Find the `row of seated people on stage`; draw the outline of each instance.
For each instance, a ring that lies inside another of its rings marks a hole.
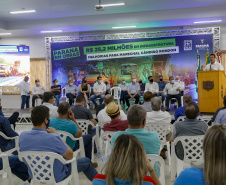
[[[73,158],[73,152],[79,147],[77,142],[69,140],[65,143],[61,140],[57,130],[65,131],[70,133],[75,137],[82,137],[84,141],[85,151],[86,157],[78,158],[77,161],[78,172],[83,172],[90,181],[95,185],[104,184],[113,184],[115,179],[116,185],[122,184],[128,182],[132,179],[136,182],[143,181],[144,184],[160,184],[158,177],[159,175],[159,169],[157,165],[152,166],[144,154],[154,154],[159,155],[159,151],[161,146],[161,142],[157,133],[146,129],[146,126],[150,127],[152,122],[161,124],[167,122],[170,126],[171,117],[169,113],[161,110],[162,102],[160,98],[156,96],[151,98],[151,112],[147,112],[146,106],[140,105],[135,105],[131,106],[126,117],[120,105],[115,104],[112,95],[105,95],[104,102],[106,107],[98,112],[98,122],[104,131],[115,131],[111,142],[112,152],[108,160],[104,174],[98,174],[95,168],[99,164],[91,162],[92,138],[95,134],[91,132],[89,134],[83,135],[80,127],[76,120],[81,119],[92,120],[95,126],[97,122],[94,119],[89,109],[85,108],[85,97],[81,94],[76,97],[76,106],[71,108],[68,102],[60,103],[58,107],[54,106],[54,94],[51,92],[44,92],[44,104],[36,107],[31,111],[31,116],[33,127],[31,131],[25,131],[20,134],[19,139],[19,147],[21,152],[26,151],[42,151],[53,152],[58,154],[69,160]],[[205,135],[203,146],[204,154],[204,166],[188,168],[183,171],[176,180],[175,185],[184,184],[205,184],[205,180],[209,183],[213,184],[217,181],[221,184],[223,184],[225,177],[216,173],[211,169],[224,169],[226,165],[224,161],[225,157],[226,125],[215,124],[208,130],[207,122],[196,119],[200,114],[199,108],[197,104],[193,102],[191,95],[185,94],[184,101],[185,106],[178,108],[175,117],[185,115],[186,119],[182,121],[174,123],[172,131],[167,132],[166,138],[171,141],[180,136],[188,136]],[[17,176],[24,181],[30,181],[32,176],[26,164],[20,161],[16,152],[14,156],[9,156],[9,163],[13,174]],[[54,167],[54,176],[57,183],[66,178],[71,172],[70,166],[57,163]],[[9,122],[3,117],[6,121],[1,121],[0,131],[9,137],[18,136],[17,132],[10,130],[15,135],[10,135],[8,131],[11,128]],[[183,161],[184,155],[183,147],[178,143],[176,147],[176,156]],[[1,149],[9,144],[11,145],[10,141],[0,138]],[[163,152],[169,149],[165,145],[160,155],[164,158]],[[0,170],[2,167],[2,161],[0,158]],[[151,176],[146,176],[148,170]],[[121,180],[122,175],[127,178]],[[3,129],[6,125],[9,129]],[[137,174],[137,176],[131,176],[131,174]],[[119,171],[113,171],[117,169],[122,169]],[[141,170],[139,166],[142,166]]]
[[[175,82],[173,75],[169,79],[170,82],[168,84],[164,81],[162,76],[160,74],[159,78],[159,82],[155,83],[152,76],[148,76],[149,83],[145,84],[140,78],[137,79],[133,76],[131,79],[132,83],[126,84],[124,77],[121,80],[122,84],[118,85],[121,89],[121,95],[120,100],[123,104],[123,109],[125,106],[125,101],[127,105],[127,110],[130,106],[129,99],[135,99],[135,104],[138,104],[140,101],[140,97],[144,95],[145,92],[152,92],[153,96],[161,96],[163,103],[166,95],[166,106],[169,111],[169,102],[171,98],[176,98],[178,102],[178,106],[181,106],[181,92],[185,90],[184,82],[181,82],[179,76],[176,76]],[[21,94],[22,98],[21,109],[23,109],[26,103],[26,108],[29,108],[29,104],[30,94],[33,93],[32,102],[32,107],[35,107],[35,100],[38,98],[43,99],[43,93],[47,90],[40,84],[40,80],[36,80],[31,92],[28,83],[29,77],[28,79],[27,75],[21,83]],[[87,81],[86,76],[82,80],[82,84],[78,86],[74,85],[72,80],[69,80],[65,90],[66,97],[69,99],[69,103],[71,106],[79,92],[84,94],[87,103],[89,104],[89,99],[91,88]],[[110,93],[110,85],[106,79],[102,83],[102,79],[99,75],[96,82],[93,87],[93,94],[90,99],[97,109],[97,104],[96,99],[99,98],[99,103],[102,104],[105,95]],[[56,105],[59,106],[59,101],[61,97],[61,85],[58,84],[58,80],[54,78],[53,82],[54,86],[51,86],[51,90],[54,94],[54,98],[56,99]]]

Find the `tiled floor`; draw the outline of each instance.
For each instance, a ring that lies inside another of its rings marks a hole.
[[[170,173],[169,169],[168,160],[166,160],[165,163],[165,173],[166,185],[173,185],[173,182],[170,181]],[[31,124],[18,124],[16,128],[16,130],[19,134],[24,131],[29,130],[33,127],[32,126]],[[86,177],[83,173],[79,173],[79,181],[80,185],[90,185],[92,184]],[[29,185],[29,183],[28,182],[24,182],[19,179],[15,176],[13,174],[14,185]],[[101,173],[101,169],[102,169],[104,164],[103,163],[100,159],[96,157],[96,160],[98,163],[97,171],[100,173]],[[0,185],[8,185],[9,183],[8,179],[6,178],[2,178],[2,176],[0,176]]]

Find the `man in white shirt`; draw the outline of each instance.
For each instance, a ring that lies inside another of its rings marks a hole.
[[[202,64],[201,69],[203,71],[215,71],[224,70],[223,66],[218,62],[215,61],[215,54],[211,54],[210,57],[210,62],[212,63],[205,65],[207,66],[203,66]]]
[[[113,96],[111,95],[106,95],[104,99],[105,108],[100,111],[97,116],[98,122],[98,123],[102,129],[104,127],[102,126],[106,123],[110,123],[111,122],[111,118],[108,116],[106,112],[107,106],[109,103],[114,102]],[[122,120],[127,120],[127,117],[123,110],[120,110],[120,114],[119,119]]]
[[[147,83],[145,87],[145,91],[143,92],[147,92],[147,91],[151,92],[153,97],[156,96],[159,91],[159,87],[157,83],[155,82],[154,81],[153,76],[150,76],[148,77],[149,83]]]
[[[95,106],[95,108],[97,108],[97,104],[95,100],[100,97],[99,102],[101,105],[103,101],[105,96],[106,90],[106,86],[102,81],[102,77],[100,76],[97,77],[97,81],[94,85],[93,90],[94,94],[90,97],[90,99],[93,103]]]
[[[183,86],[179,83],[174,81],[174,77],[172,75],[169,79],[169,83],[165,86],[164,91],[165,96],[166,94],[166,107],[167,107],[166,111],[170,111],[169,102],[171,98],[176,98],[178,102],[178,106],[181,107],[181,98],[180,91],[184,90],[183,89]]]
[[[136,82],[136,77],[134,76],[132,76],[131,81],[130,85],[129,83],[127,87],[128,93],[129,94],[125,96],[125,98],[127,106],[127,110],[129,109],[130,105],[129,100],[130,98],[133,99],[135,98],[135,104],[138,104],[139,100],[140,97],[138,93],[139,93],[140,89],[140,85],[137,83]]]
[[[76,97],[76,95],[78,91],[78,87],[75,85],[74,85],[72,80],[68,80],[68,86],[66,86],[65,92],[66,96],[69,100],[70,107],[74,101],[74,100]]]
[[[21,109],[24,109],[25,104],[26,104],[26,108],[29,108],[30,97],[31,91],[28,83],[29,77],[27,76],[25,76],[24,79],[20,84],[21,98],[22,98]]]
[[[121,78],[121,82],[122,82],[119,86],[121,89],[120,103],[123,102],[123,106],[122,109],[124,109],[125,105],[125,96],[128,95],[127,88],[127,86],[125,82],[125,78]]]
[[[181,81],[179,76],[176,76],[175,78],[175,82],[178,82],[182,87],[180,92],[181,96],[183,96],[185,87],[185,83],[182,81]]]
[[[57,110],[58,112],[58,107],[57,107],[53,105],[54,101],[54,94],[51,92],[44,92],[43,99],[43,104],[41,104],[49,108],[50,117],[56,118],[57,116],[58,118],[58,114]]]
[[[41,85],[40,86],[40,81],[41,80],[37,79],[35,80],[35,84],[32,88],[32,95],[33,93],[32,100],[32,107],[35,107],[35,100],[38,98],[43,99],[43,90],[45,93],[46,89]]]
[[[169,127],[166,133],[166,140],[169,141],[171,137],[172,133],[170,128],[171,116],[168,112],[164,111],[166,112],[161,111],[162,102],[160,97],[154,97],[153,99],[152,97],[151,104],[152,108],[152,112],[147,112],[146,123],[146,125],[150,127],[149,128],[153,127],[150,125],[153,123],[163,124],[164,123],[169,124]],[[167,146],[164,146],[163,150],[161,151],[161,155],[165,160],[166,158],[165,152],[167,151]]]

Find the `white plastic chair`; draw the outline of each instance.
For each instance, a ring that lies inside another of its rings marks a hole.
[[[106,132],[101,133],[100,140],[101,138],[101,143],[103,143],[104,141],[105,145],[105,156],[106,156],[111,153],[112,149],[111,148],[111,139],[113,135],[115,132],[110,131],[106,131]]]
[[[119,106],[120,104],[121,90],[121,88],[119,87],[112,87],[110,90],[110,93],[113,97],[115,101],[116,99]],[[114,96],[113,94],[114,92]]]
[[[159,168],[160,166],[160,174],[159,178],[161,185],[165,185],[165,163],[162,157],[154,154],[146,154],[149,160],[152,160],[150,161],[153,167],[157,161],[158,163]]]
[[[4,153],[8,155],[8,156],[13,155],[12,153],[16,151],[19,152],[18,142],[19,140],[19,136],[12,137],[8,137],[2,132],[0,132],[0,137],[1,135],[4,139],[9,140],[14,140],[15,138],[15,148],[13,148],[7,151],[3,152],[2,152],[0,148],[0,153]]]
[[[66,102],[70,103],[69,102],[69,98],[66,97],[66,87],[65,87],[61,89],[61,98],[65,99],[63,98],[65,98]]]
[[[79,185],[79,181],[78,174],[76,158],[74,158],[71,160],[67,160],[67,161],[60,155],[52,152],[34,151],[27,151],[25,152],[21,152],[19,153],[19,157],[20,161],[25,162],[29,167],[33,176],[31,181],[31,185],[41,185],[45,184],[56,185],[65,185],[69,184],[70,181],[71,183],[72,184]],[[63,165],[72,163],[71,164],[71,169],[72,167],[71,173],[72,174],[60,182],[56,183],[56,182],[53,171],[54,162],[56,159],[60,161]]]
[[[35,106],[38,106],[42,104],[42,99],[41,98],[37,98],[35,101]]]
[[[184,165],[186,164],[191,165],[191,163],[195,163],[200,164],[204,162],[203,157],[203,148],[202,150],[204,135],[200,135],[198,136],[181,136],[176,138],[171,144],[171,162],[172,160],[171,169],[171,181],[174,181],[176,175],[179,176],[180,172],[184,169]],[[181,142],[184,150],[184,157],[183,161],[177,158],[175,151],[175,147],[176,145],[179,141]]]
[[[76,121],[80,127],[82,131],[82,134],[88,134],[88,129],[89,125],[92,125],[93,128],[96,128],[96,135],[92,137],[92,161],[94,158],[94,141],[95,141],[97,149],[97,156],[100,157],[100,147],[99,134],[99,130],[100,128],[98,124],[95,126],[94,126],[93,122],[89,121],[91,120],[77,119]]]
[[[1,155],[0,153],[0,158],[2,158],[2,163],[3,167],[1,171],[0,169],[0,175],[2,175],[2,178],[6,178],[8,175],[8,180],[9,180],[8,184],[10,185],[14,185],[13,178],[10,166],[9,167],[8,155],[2,153]]]
[[[167,144],[168,157],[169,161],[169,165],[171,165],[170,147],[169,141],[166,140],[167,131],[168,131],[170,127],[170,123],[148,123],[147,121],[145,128],[146,130],[151,131],[155,131],[159,136],[161,142],[161,146],[160,151],[161,153],[161,151],[165,144],[166,146]]]
[[[184,121],[186,118],[186,116],[179,116],[176,121]],[[202,116],[198,116],[197,119],[197,120],[201,121],[205,121],[204,120]]]
[[[68,137],[74,141],[80,142],[79,143],[79,149],[75,151],[74,152],[74,158],[76,158],[78,153],[79,153],[80,157],[85,157],[85,152],[83,139],[82,137],[78,138],[76,138],[71,134],[65,131],[63,131],[57,130],[58,133],[63,141],[66,143],[66,141],[67,137]],[[73,148],[72,149],[73,151]]]

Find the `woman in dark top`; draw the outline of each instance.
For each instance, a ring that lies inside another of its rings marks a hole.
[[[80,86],[80,91],[83,95],[84,94],[85,99],[87,103],[89,103],[88,99],[90,94],[89,95],[90,91],[90,86],[91,85],[87,84],[87,80],[85,76],[82,80],[82,84]]]

